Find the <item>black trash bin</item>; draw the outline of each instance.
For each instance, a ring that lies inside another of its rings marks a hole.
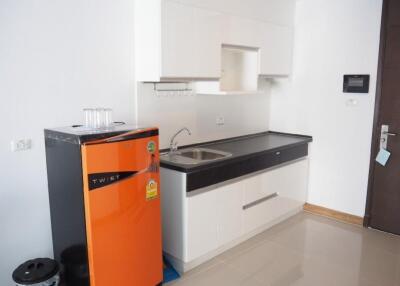
[[[22,264],[13,272],[12,277],[17,286],[24,286],[28,285],[33,286],[59,286],[59,268],[58,263],[54,260],[47,258],[39,258],[30,260]]]

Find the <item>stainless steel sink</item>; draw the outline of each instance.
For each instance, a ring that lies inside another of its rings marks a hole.
[[[161,160],[187,165],[194,165],[202,163],[207,162],[223,159],[232,156],[232,154],[227,152],[205,148],[192,148],[190,149],[185,149],[170,153],[172,152],[161,155]]]
[[[180,152],[180,154],[179,155],[193,159],[201,161],[214,160],[226,157],[226,155],[221,153],[217,151],[200,149],[193,149],[189,150]]]

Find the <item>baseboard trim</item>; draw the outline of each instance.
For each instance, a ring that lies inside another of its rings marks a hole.
[[[315,205],[307,203],[304,206],[304,211],[314,214],[326,217],[333,219],[350,224],[352,224],[362,226],[363,224],[364,219],[361,217],[342,212]]]

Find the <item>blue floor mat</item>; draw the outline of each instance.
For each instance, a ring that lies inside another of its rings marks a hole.
[[[181,277],[180,276],[179,274],[172,266],[167,260],[164,256],[164,260],[163,277],[163,283],[167,283],[177,279]]]

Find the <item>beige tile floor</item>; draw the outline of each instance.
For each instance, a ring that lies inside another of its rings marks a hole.
[[[355,286],[400,286],[400,237],[335,221],[306,213],[302,213],[284,222],[224,253],[210,261],[188,272],[180,279],[166,286],[222,286],[226,285],[269,286],[302,285],[307,286]]]

